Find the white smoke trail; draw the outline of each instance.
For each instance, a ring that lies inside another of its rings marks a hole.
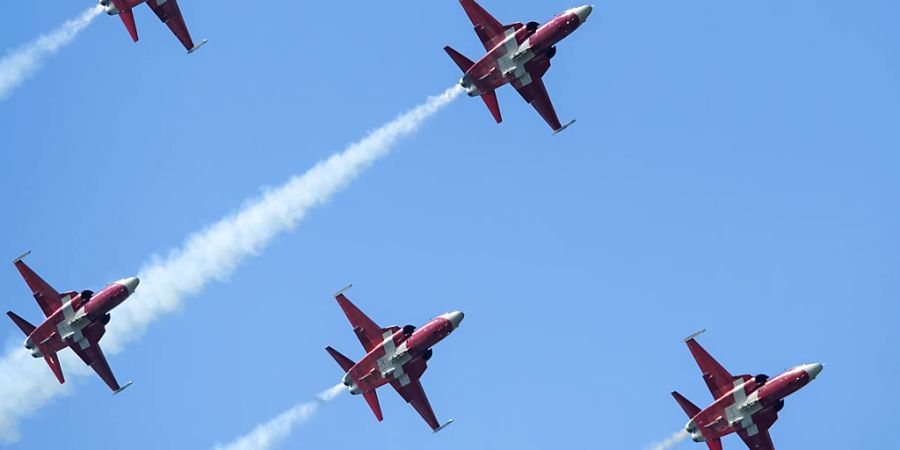
[[[656,443],[646,447],[646,450],[666,450],[672,448],[679,443],[685,440],[690,435],[684,430],[680,430],[661,442]]]
[[[339,384],[317,395],[315,400],[297,405],[265,423],[259,425],[252,431],[246,435],[240,437],[227,444],[216,444],[213,450],[268,450],[288,437],[295,426],[310,420],[317,411],[320,405],[336,397],[347,389],[343,384]]]
[[[319,163],[302,175],[293,177],[285,184],[244,205],[238,212],[187,238],[182,247],[172,251],[164,258],[154,257],[140,272],[141,284],[134,296],[114,310],[102,344],[107,355],[120,352],[128,342],[138,339],[149,325],[159,316],[180,309],[185,298],[198,294],[210,281],[226,279],[246,257],[257,254],[279,234],[293,228],[313,206],[326,202],[378,159],[387,155],[397,140],[416,131],[423,122],[462,93],[460,87],[454,87],[397,117],[339,153]],[[33,360],[24,349],[17,349],[0,358],[0,442],[12,443],[20,439],[18,422],[67,390],[58,384],[43,361]],[[59,353],[67,376],[84,372],[83,363],[66,351]]]
[[[54,54],[61,48],[69,43],[105,9],[101,5],[96,5],[80,14],[76,19],[70,20],[51,32],[41,36],[32,42],[12,51],[0,60],[0,101],[4,100],[19,86],[39,69],[46,58]]]

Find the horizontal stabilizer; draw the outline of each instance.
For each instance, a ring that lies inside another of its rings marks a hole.
[[[462,72],[466,73],[474,64],[471,60],[466,57],[451,47],[446,45],[444,48],[445,51],[462,71]]]
[[[363,393],[363,396],[375,415],[378,421],[382,421],[383,418],[379,401],[377,395],[376,391],[373,390]]]
[[[345,372],[349,372],[351,368],[355,365],[355,362],[351,360],[336,350],[329,346],[330,347],[326,347],[326,350]]]
[[[502,119],[498,101],[495,91],[489,91],[481,94],[481,97],[497,123],[501,123]]]
[[[56,377],[61,384],[65,383],[65,381],[61,367],[56,353],[51,353],[44,356],[45,360]]]
[[[673,391],[671,394],[687,415],[691,419],[701,412],[700,408],[695,405],[676,391]]]
[[[138,41],[138,37],[134,15],[132,9],[127,9],[129,10],[120,11],[119,15],[123,23],[130,35],[133,41],[136,42]]]
[[[24,319],[17,315],[11,311],[8,311],[7,314],[12,320],[23,332],[26,336],[30,336],[36,327]]]
[[[709,450],[723,450],[723,447],[720,439],[715,439],[706,442],[708,446]]]

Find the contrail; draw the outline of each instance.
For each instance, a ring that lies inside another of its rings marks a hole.
[[[651,445],[645,448],[648,450],[666,450],[672,448],[677,444],[685,440],[690,435],[684,430],[680,430],[666,439],[660,442]]]
[[[213,450],[268,450],[288,437],[295,426],[310,420],[317,411],[320,405],[336,397],[347,389],[343,384],[339,384],[317,395],[315,400],[297,405],[265,423],[259,425],[247,435],[242,436],[227,444],[216,444]]]
[[[46,58],[56,53],[59,49],[68,44],[88,25],[105,9],[101,5],[96,5],[80,14],[77,18],[68,21],[48,34],[44,34],[31,43],[22,46],[8,54],[0,60],[0,101],[4,100],[10,96],[12,92],[39,69]]]
[[[282,186],[268,191],[248,203],[235,213],[188,237],[180,248],[174,249],[165,257],[153,257],[138,274],[142,281],[134,296],[113,311],[102,345],[107,354],[114,354],[123,350],[126,344],[139,338],[150,324],[159,316],[178,310],[186,298],[200,293],[209,282],[225,280],[245,258],[259,253],[278,235],[293,228],[312,207],[326,202],[378,159],[387,155],[398,140],[415,132],[430,117],[457,97],[463,89],[453,87],[406,112],[298,176],[292,178]],[[22,348],[8,351],[0,360],[0,442],[12,443],[20,439],[18,422],[67,390],[64,385],[60,387],[43,361],[34,359]],[[59,353],[68,379],[77,373],[85,373],[84,364],[68,351]]]

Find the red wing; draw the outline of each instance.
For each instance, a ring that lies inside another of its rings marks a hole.
[[[704,380],[716,400],[734,387],[734,377],[725,369],[694,339],[695,335],[690,337],[685,341],[702,372]]]
[[[35,299],[46,316],[49,317],[62,306],[61,297],[59,293],[38,275],[20,259],[17,259],[14,264],[31,290]]]
[[[368,352],[383,341],[383,334],[382,329],[360,310],[342,293],[338,293],[335,298],[344,312],[366,352]]]
[[[504,35],[504,26],[473,0],[460,0],[461,4],[474,27],[476,33],[486,49],[491,50],[496,44],[498,36]]]
[[[113,392],[117,392],[121,389],[101,349],[97,343],[91,343],[84,349],[78,342],[70,346],[80,358],[97,373]]]
[[[146,2],[163,23],[165,23],[189,52],[195,50],[195,45],[191,37],[176,0],[149,0]]]
[[[532,105],[547,123],[554,131],[560,130],[562,127],[541,78],[537,76],[532,75],[531,82],[524,86],[517,80],[513,82],[514,86],[525,101]]]
[[[441,427],[437,420],[422,386],[418,378],[414,378],[410,377],[409,381],[405,386],[401,385],[400,381],[396,380],[391,381],[391,384],[406,402],[411,404],[414,408],[432,429],[436,431]]]
[[[776,450],[767,429],[766,430],[761,430],[756,434],[752,436],[749,436],[747,430],[740,430],[737,432],[740,437],[751,450]]]

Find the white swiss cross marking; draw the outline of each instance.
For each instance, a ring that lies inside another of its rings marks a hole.
[[[385,351],[385,355],[377,361],[378,367],[383,377],[391,377],[399,381],[402,387],[410,383],[410,378],[403,370],[403,365],[410,359],[406,353],[407,347],[404,341],[398,348],[392,339],[393,333],[387,330],[383,336],[383,342],[382,347]]]
[[[505,36],[502,44],[505,48],[506,52],[496,60],[501,73],[505,77],[510,76],[514,78],[523,86],[529,85],[532,81],[530,74],[526,71],[524,67],[526,63],[533,59],[534,55],[530,50],[530,40],[526,40],[520,48],[515,37],[516,32],[515,28],[511,27],[505,30]]]
[[[62,299],[63,303],[62,311],[63,309],[64,320],[57,325],[57,329],[62,340],[69,338],[78,343],[83,350],[89,348],[89,343],[81,331],[84,326],[77,326],[80,319],[84,317],[84,313],[83,309],[76,312],[73,307],[70,297],[67,296]]]
[[[733,382],[735,388],[733,392],[734,402],[732,405],[725,408],[726,417],[730,426],[737,429],[742,429],[746,430],[749,436],[755,436],[759,431],[757,426],[753,421],[753,414],[762,409],[758,401],[758,392],[754,392],[748,397],[745,392],[744,379],[738,379]]]

